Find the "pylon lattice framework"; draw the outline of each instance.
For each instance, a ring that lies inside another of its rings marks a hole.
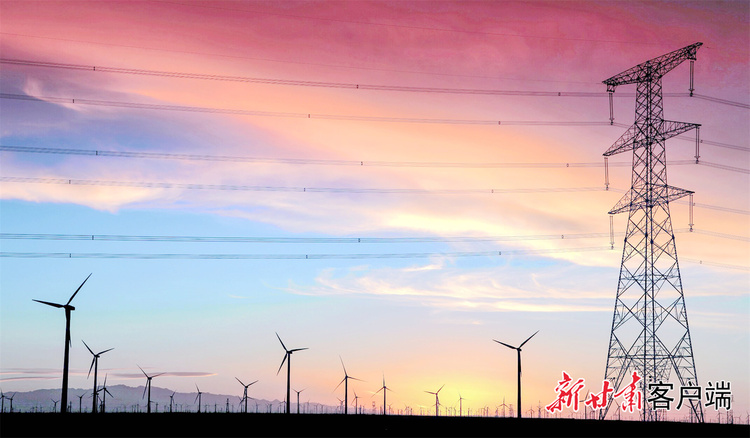
[[[693,65],[697,50],[703,44],[699,42],[642,63],[604,81],[611,96],[618,85],[637,84],[634,124],[604,153],[605,157],[629,151],[633,152],[631,188],[608,214],[628,212],[628,219],[608,352],[605,376],[617,389],[629,383],[631,371],[638,371],[642,379],[640,388],[644,395],[642,417],[644,421],[658,419],[658,411],[653,410],[647,400],[649,383],[669,382],[672,370],[682,386],[698,386],[697,377],[670,212],[669,203],[694,192],[667,185],[665,140],[692,129],[699,129],[699,124],[663,120],[662,77],[685,60],[690,60],[691,94]],[[697,421],[704,421],[701,400],[689,399],[690,408]],[[601,412],[601,418],[605,417],[612,403],[611,398],[609,403]]]

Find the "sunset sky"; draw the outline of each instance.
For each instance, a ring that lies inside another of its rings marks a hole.
[[[608,212],[630,186],[630,153],[610,157],[608,192],[602,155],[633,122],[635,85],[617,87],[612,127],[604,80],[639,63],[699,41],[693,98],[688,97],[690,64],[684,63],[664,77],[665,119],[701,124],[700,164],[695,164],[695,132],[667,141],[669,184],[695,191],[694,232],[690,233],[688,199],[670,204],[699,382],[731,381],[736,416],[750,410],[750,122],[749,2],[573,2],[299,2],[197,1],[57,2],[4,0],[0,2],[0,312],[0,386],[4,392],[60,387],[65,313],[31,300],[65,303],[88,274],[93,274],[73,302],[70,388],[90,387],[86,375],[91,358],[81,339],[97,351],[115,347],[100,359],[100,374],[108,373],[108,384],[144,385],[139,369],[169,373],[152,381],[161,388],[242,395],[238,381],[260,380],[250,390],[251,398],[284,399],[286,378],[276,373],[284,354],[274,332],[291,348],[309,347],[293,356],[292,387],[305,390],[302,400],[334,405],[343,397],[340,356],[350,375],[362,379],[349,385],[370,407],[385,375],[393,408],[433,406],[436,388],[444,406],[457,405],[460,392],[466,410],[516,402],[516,353],[492,340],[516,345],[539,330],[523,350],[524,412],[552,402],[561,372],[586,379],[586,390],[600,388],[604,372],[627,215],[614,216],[615,246],[610,249]]]

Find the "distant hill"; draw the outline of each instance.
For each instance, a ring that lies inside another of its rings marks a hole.
[[[106,412],[146,412],[146,400],[143,396],[144,386],[132,387],[124,385],[107,386]],[[60,388],[36,390],[28,392],[6,393],[6,395],[13,395],[13,412],[52,412],[54,407],[53,400],[60,401]],[[172,408],[174,412],[197,412],[197,392],[187,393],[177,392],[164,388],[153,386],[151,390],[152,411],[161,412],[169,412],[170,396],[174,393]],[[201,396],[201,412],[226,412],[229,402],[229,412],[240,412],[244,407],[244,403],[240,406],[240,397],[236,395],[215,394],[203,392]],[[68,399],[72,412],[79,412],[79,406],[83,412],[90,412],[92,405],[91,389],[69,388]],[[281,400],[251,399],[247,403],[249,412],[272,413],[283,411],[284,404]],[[300,412],[319,413],[335,413],[337,408],[317,403],[301,403]],[[6,399],[4,403],[5,412],[10,412],[10,402]],[[296,412],[296,404],[292,403],[291,410]],[[58,402],[57,411],[61,408]]]

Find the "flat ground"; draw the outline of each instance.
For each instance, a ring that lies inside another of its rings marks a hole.
[[[189,436],[193,437],[236,436],[454,436],[458,437],[479,436],[635,436],[639,437],[652,436],[667,437],[704,436],[708,437],[729,436],[750,437],[750,425],[697,424],[666,422],[645,423],[641,422],[558,419],[528,419],[465,417],[450,417],[345,415],[229,414],[162,413],[156,414],[116,413],[98,414],[4,413],[0,417],[0,436],[131,436],[135,437],[164,436]]]

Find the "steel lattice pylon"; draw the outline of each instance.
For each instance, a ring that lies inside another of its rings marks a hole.
[[[669,382],[672,370],[682,386],[698,386],[697,377],[669,206],[671,202],[694,192],[667,185],[665,140],[692,129],[698,129],[698,124],[669,121],[663,119],[662,91],[662,76],[686,60],[691,60],[691,95],[693,63],[698,48],[703,44],[699,42],[642,63],[604,81],[611,96],[617,86],[627,84],[637,84],[635,122],[605,153],[605,157],[629,151],[633,152],[631,188],[608,214],[628,212],[628,219],[607,359],[605,377],[618,389],[629,383],[631,373],[636,370],[642,376],[643,407],[642,420],[656,420],[658,412],[650,408],[648,383]],[[702,401],[690,399],[690,408],[697,419],[703,421]],[[611,405],[611,401],[601,412],[601,418],[605,417]],[[675,385],[678,397],[681,389]]]

